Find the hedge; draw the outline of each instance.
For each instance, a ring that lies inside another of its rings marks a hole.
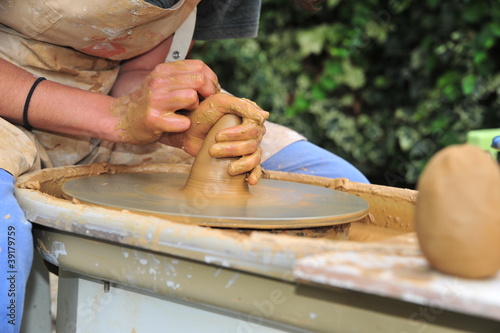
[[[204,60],[218,75],[223,87],[236,95],[252,99],[271,113],[270,120],[286,125],[307,136],[309,140],[343,157],[355,165],[375,183],[401,187],[414,187],[420,173],[431,156],[440,149],[448,145],[464,142],[467,132],[474,129],[500,127],[500,104],[498,96],[500,85],[499,66],[500,8],[495,1],[477,0],[446,1],[434,0],[395,0],[389,1],[367,0],[348,1],[328,0],[323,3],[321,12],[310,14],[295,7],[287,0],[263,0],[259,37],[255,39],[228,40],[204,42],[195,48],[193,56]]]

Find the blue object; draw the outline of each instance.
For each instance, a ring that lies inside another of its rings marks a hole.
[[[0,332],[5,333],[16,333],[20,331],[21,323],[23,312],[26,285],[29,275],[33,258],[33,244],[31,224],[26,219],[14,196],[14,185],[15,179],[11,174],[0,168],[0,294]]]
[[[466,143],[474,145],[490,153],[494,159],[500,159],[499,149],[494,146],[495,143],[494,138],[492,144],[492,138],[500,136],[500,128],[490,128],[486,129],[480,129],[469,131],[467,134],[467,138]],[[498,140],[497,143],[498,146]]]
[[[493,138],[491,146],[492,148],[499,149],[500,151],[500,136],[497,136]]]
[[[334,154],[307,141],[297,141],[284,148],[272,156],[261,165],[264,169],[325,177],[332,178],[346,178],[351,181],[363,183],[369,183],[368,179],[357,169],[345,160]]]

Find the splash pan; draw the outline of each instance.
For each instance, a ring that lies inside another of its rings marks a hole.
[[[188,175],[175,173],[137,173],[129,174],[100,175],[75,179],[65,183],[62,188],[63,194],[83,202],[118,209],[124,209],[167,218],[178,222],[208,226],[232,228],[249,228],[260,229],[316,227],[347,223],[361,219],[368,214],[368,203],[363,199],[351,194],[313,185],[275,180],[263,179],[256,185],[249,187],[249,194],[238,197],[224,195],[216,184],[210,183],[195,194],[182,191]]]

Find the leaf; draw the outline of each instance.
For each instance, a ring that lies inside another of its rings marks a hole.
[[[310,103],[308,99],[303,96],[297,96],[295,100],[294,101],[293,107],[294,111],[294,114],[296,114],[305,110],[309,107]]]
[[[459,73],[457,71],[453,70],[447,72],[438,78],[437,86],[442,88],[443,87],[449,86],[450,84],[454,84],[460,77]]]
[[[419,141],[420,137],[419,133],[414,129],[410,127],[404,126],[405,127],[400,127],[397,131],[397,135],[399,144],[403,151],[408,151]]]
[[[433,9],[438,8],[436,7],[440,4],[440,0],[427,0],[426,2],[429,7]]]
[[[326,91],[330,92],[334,90],[338,85],[334,78],[327,76],[323,75],[320,80],[321,87],[325,88]]]
[[[410,6],[413,0],[389,0],[387,4],[387,8],[389,12],[395,15],[400,14],[406,9]]]
[[[322,90],[320,86],[316,84],[311,89],[311,95],[314,100],[323,100],[326,98],[326,94],[325,91]]]
[[[327,7],[329,8],[333,8],[337,6],[340,2],[342,0],[328,0],[327,3]]]
[[[488,57],[487,53],[485,52],[479,52],[474,55],[474,60],[473,60],[475,64],[480,64],[485,61]]]
[[[499,37],[500,37],[500,22],[491,22],[489,25],[490,30],[494,36]]]
[[[349,56],[350,52],[349,50],[345,48],[333,47],[329,49],[329,51],[332,56],[337,57],[345,58]]]
[[[330,61],[326,62],[326,74],[333,76],[339,75],[343,73],[342,64],[340,61],[337,61],[333,60],[335,61]]]
[[[445,117],[441,117],[432,121],[431,126],[430,124],[430,129],[435,132],[435,131],[444,129],[447,127],[448,123],[448,119]]]
[[[464,20],[468,22],[477,23],[481,22],[480,21],[483,17],[484,16],[488,14],[488,8],[483,5],[484,4],[479,1],[475,1],[477,2],[473,2],[470,6],[464,8],[463,12],[461,13]]]
[[[323,50],[325,44],[326,34],[328,27],[324,25],[320,25],[311,29],[305,30],[301,30],[297,32],[296,40],[299,46],[299,51],[302,56],[307,56],[311,54],[320,54]]]
[[[382,76],[377,76],[374,81],[374,86],[378,88],[385,88],[389,85],[389,81],[386,77]]]
[[[449,85],[445,87],[443,91],[444,95],[449,99],[447,100],[453,101],[457,99],[458,95],[458,89],[453,85]]]
[[[470,74],[469,74],[462,78],[461,85],[463,94],[467,96],[467,95],[471,95],[474,91],[476,81],[476,77],[474,75]]]
[[[342,79],[343,77],[343,82],[353,89],[358,89],[364,86],[365,82],[365,78],[364,71],[360,68],[354,67],[348,59],[342,63],[343,74]]]

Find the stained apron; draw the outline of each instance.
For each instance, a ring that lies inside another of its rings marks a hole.
[[[121,61],[140,55],[152,49],[175,32],[197,5],[200,0],[181,0],[171,8],[163,9],[141,0],[97,0],[75,1],[57,0],[35,1],[10,1],[0,0],[0,57],[34,74],[62,84],[94,92],[108,94],[116,79]],[[19,126],[15,126],[5,121],[0,121],[0,166],[16,176],[27,171],[43,168],[102,162],[118,164],[167,163],[191,163],[194,158],[180,149],[156,143],[139,146],[112,142],[80,136],[61,135],[38,130],[30,132]],[[304,139],[301,135],[282,126],[267,122],[266,126],[267,132],[261,145],[264,160],[291,143]]]

